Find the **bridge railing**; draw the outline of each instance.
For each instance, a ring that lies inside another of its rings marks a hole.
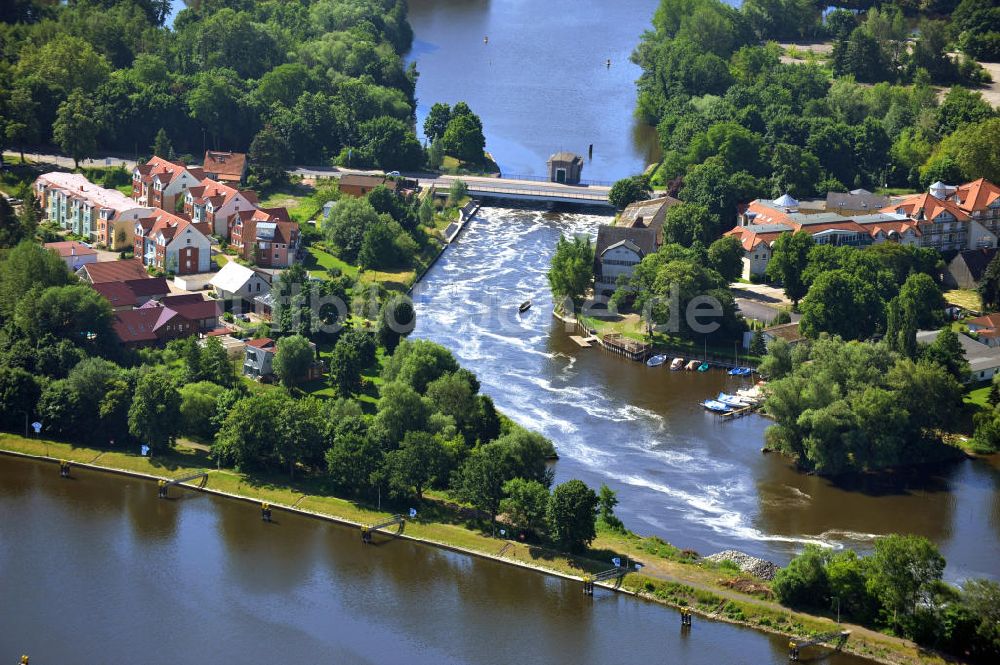
[[[608,202],[606,194],[594,193],[585,193],[548,189],[538,189],[513,185],[498,187],[486,186],[476,183],[468,185],[468,190],[477,194],[486,193],[538,196],[551,199],[560,198],[572,199],[584,201]]]
[[[499,179],[520,180],[525,180],[541,182],[551,182],[550,178],[546,176],[542,176],[525,174],[505,174],[507,173],[501,175]],[[615,183],[612,181],[590,180],[585,180],[581,179],[578,184],[583,185],[606,186],[611,186]],[[559,183],[563,184],[567,183]]]

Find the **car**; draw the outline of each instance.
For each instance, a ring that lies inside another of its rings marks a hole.
[[[401,175],[399,171],[394,170],[387,173],[386,172],[386,177],[401,177]]]

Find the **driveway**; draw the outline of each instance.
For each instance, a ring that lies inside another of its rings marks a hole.
[[[768,324],[776,317],[780,309],[785,306],[779,305],[768,304],[755,300],[737,297],[735,301],[738,309],[743,316],[748,319],[756,319]],[[791,315],[791,322],[798,322],[802,315],[793,312]]]
[[[752,300],[777,307],[790,306],[791,302],[785,295],[783,289],[764,284],[752,284],[735,282],[730,285],[730,290],[733,294],[734,298]]]

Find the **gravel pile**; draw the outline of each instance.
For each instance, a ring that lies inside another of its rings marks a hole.
[[[775,564],[769,561],[754,557],[742,552],[734,550],[726,550],[721,552],[707,556],[705,559],[712,562],[719,563],[723,561],[730,561],[736,564],[739,569],[743,572],[765,580],[772,580],[779,567]]]

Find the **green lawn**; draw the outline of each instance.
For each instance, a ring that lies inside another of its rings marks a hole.
[[[955,305],[971,311],[978,312],[982,311],[982,304],[978,293],[974,290],[955,289],[947,291],[943,294],[947,303]]]
[[[964,397],[964,403],[973,404],[983,408],[989,408],[988,398],[991,387],[989,384],[981,387],[973,389],[966,393]]]
[[[265,196],[260,202],[260,206],[265,208],[282,207],[286,208],[291,218],[301,224],[316,217],[320,211],[324,202],[317,201],[316,196],[317,192],[315,188],[300,184],[287,184],[267,192]]]
[[[307,256],[304,262],[304,267],[308,270],[310,274],[319,277],[325,277],[327,271],[331,269],[338,269],[344,274],[356,279],[359,273],[359,268],[346,262],[324,250],[314,246],[307,247]]]

